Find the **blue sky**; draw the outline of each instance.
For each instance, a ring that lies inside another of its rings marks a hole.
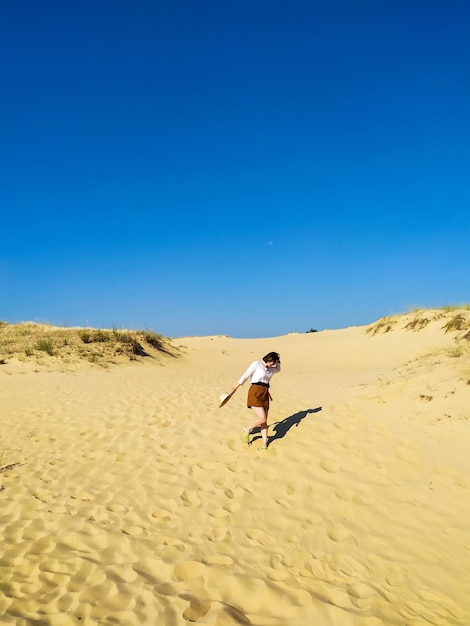
[[[168,336],[227,334],[234,337],[268,337],[293,332],[364,324],[415,307],[469,302],[470,264],[470,4],[465,0],[352,0],[102,1],[2,0],[0,29],[1,135],[0,160],[0,319],[13,323],[28,320],[62,325],[152,329]]]

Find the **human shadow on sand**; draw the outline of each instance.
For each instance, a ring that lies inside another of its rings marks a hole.
[[[273,424],[272,430],[273,434],[268,437],[268,443],[271,444],[276,440],[281,439],[286,436],[290,429],[295,426],[298,427],[302,420],[309,414],[318,412],[322,410],[322,407],[316,407],[316,408],[300,411],[290,416],[279,422]],[[260,432],[259,428],[256,428],[251,432],[256,433]],[[253,441],[257,439],[256,437]]]

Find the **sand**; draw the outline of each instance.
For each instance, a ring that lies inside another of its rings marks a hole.
[[[102,368],[91,365],[79,371],[59,372],[43,367],[31,372],[21,364],[0,366],[1,443],[0,448],[0,517],[3,537],[0,552],[0,624],[31,625],[105,624],[178,626],[185,624],[280,626],[445,626],[470,624],[470,365],[467,353],[455,353],[456,339],[463,333],[443,331],[445,320],[438,316],[421,329],[407,330],[411,316],[402,316],[390,331],[373,334],[363,327],[262,339],[235,339],[221,336],[179,338],[173,342],[182,348],[180,356]],[[249,447],[241,439],[241,429],[252,417],[246,406],[247,385],[237,391],[225,407],[218,409],[219,395],[229,390],[251,362],[273,349],[281,353],[283,371],[273,378],[269,449],[262,452],[259,434]]]

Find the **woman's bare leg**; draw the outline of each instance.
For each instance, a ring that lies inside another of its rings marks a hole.
[[[253,406],[252,408],[256,415],[256,418],[250,426],[246,427],[246,432],[251,433],[252,430],[257,427],[260,427],[263,444],[266,448],[268,444],[268,426],[267,422],[268,412],[262,407],[257,407]]]

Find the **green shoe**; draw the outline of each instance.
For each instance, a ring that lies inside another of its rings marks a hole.
[[[249,444],[249,433],[243,427],[242,432],[242,437],[244,441],[248,444]]]

